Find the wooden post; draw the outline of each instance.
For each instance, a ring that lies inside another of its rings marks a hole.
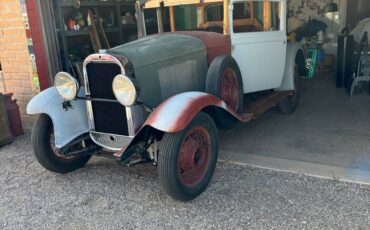
[[[263,15],[264,21],[263,23],[264,31],[270,31],[272,25],[271,14],[271,4],[270,0],[264,0],[263,8],[264,10]]]
[[[162,14],[162,10],[161,8],[157,8],[156,11],[157,16],[158,28],[158,33],[163,33],[163,25]]]
[[[136,1],[135,6],[135,8],[137,19],[138,34],[138,38],[140,38],[144,37],[143,24],[143,20],[142,22],[143,17],[142,16],[142,12],[141,7],[139,1]]]
[[[251,19],[253,20],[253,24],[255,19],[254,10],[254,1],[250,1],[250,7],[251,15]]]
[[[147,35],[146,26],[145,17],[145,13],[142,9],[142,16],[141,14],[142,18],[142,22],[143,32],[144,37],[148,36]]]
[[[224,16],[223,25],[223,34],[225,35],[229,35],[229,0],[223,0],[223,9],[224,13],[223,11]]]
[[[198,17],[197,21],[197,25],[198,29],[201,25],[203,25],[205,21],[205,16],[204,11],[205,13],[205,7],[203,6],[199,6],[201,7],[197,7],[197,17]]]
[[[174,32],[176,30],[175,25],[174,9],[174,6],[170,6],[169,8],[170,18],[170,22],[171,32]]]

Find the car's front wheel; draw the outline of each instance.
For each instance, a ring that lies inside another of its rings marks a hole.
[[[159,179],[166,192],[175,199],[183,201],[193,200],[206,189],[213,175],[216,165],[218,153],[218,140],[217,129],[211,117],[203,112],[197,115],[186,129],[177,133],[166,133],[161,142],[158,164]]]
[[[53,125],[52,121],[49,116],[45,114],[40,114],[35,123],[31,138],[33,147],[34,154],[38,162],[45,168],[50,171],[58,173],[67,173],[78,169],[84,167],[91,157],[90,155],[78,156],[66,156],[59,153],[58,149],[55,148],[55,141],[54,134]]]

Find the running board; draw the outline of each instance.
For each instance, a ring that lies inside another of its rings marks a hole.
[[[257,101],[247,105],[247,113],[252,113],[253,115],[253,119],[255,119],[268,110],[272,107],[276,106],[279,103],[294,92],[295,91],[283,91],[279,92],[275,92],[271,93],[266,96],[263,97]]]

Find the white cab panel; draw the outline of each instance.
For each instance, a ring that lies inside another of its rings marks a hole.
[[[286,59],[287,41],[285,21],[284,17],[281,15],[285,15],[286,1],[280,1],[280,18],[281,18],[279,31],[255,32],[250,32],[234,33],[233,29],[233,25],[230,25],[230,32],[232,44],[232,55],[238,64],[241,71],[243,81],[244,93],[249,93],[269,89],[279,88],[283,79]],[[233,23],[232,16],[232,3],[241,1],[232,1],[230,8],[230,23]]]

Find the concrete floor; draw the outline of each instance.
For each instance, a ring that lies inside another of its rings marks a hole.
[[[346,95],[343,89],[337,89],[330,74],[324,74],[313,79],[303,81],[303,92],[300,105],[295,114],[287,116],[280,113],[277,108],[273,108],[258,119],[246,124],[241,124],[230,131],[220,133],[220,159],[232,162],[260,167],[300,173],[321,177],[370,184],[370,96],[364,92],[351,98]]]

